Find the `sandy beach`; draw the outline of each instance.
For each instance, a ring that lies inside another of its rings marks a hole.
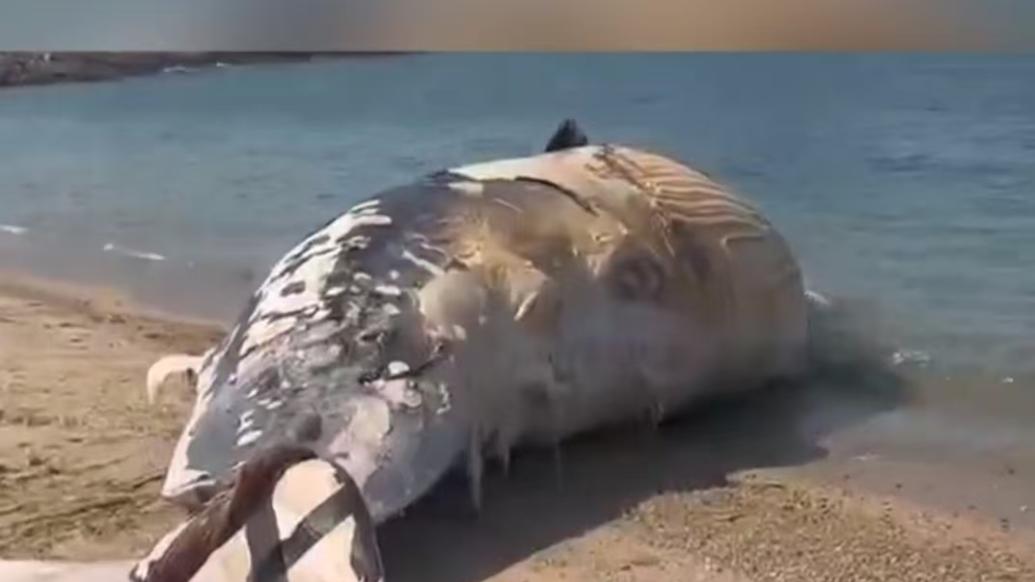
[[[590,437],[565,447],[559,468],[550,453],[530,452],[518,456],[509,477],[494,469],[487,478],[485,511],[478,518],[457,511],[447,483],[429,500],[381,529],[390,582],[719,581],[1035,581],[1035,544],[1030,529],[1003,523],[997,514],[949,510],[945,504],[927,506],[906,495],[883,495],[857,486],[847,470],[800,471],[794,468],[824,457],[817,443],[785,429],[792,400],[708,414],[659,431],[633,430]],[[147,313],[112,294],[5,276],[0,287],[0,558],[116,559],[136,557],[181,518],[181,513],[157,498],[163,469],[193,397],[186,386],[168,386],[157,406],[147,406],[142,382],[148,365],[166,352],[200,352],[221,336],[220,326]]]

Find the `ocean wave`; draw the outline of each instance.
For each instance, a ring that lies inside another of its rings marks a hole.
[[[894,352],[891,356],[891,365],[898,366],[905,364],[912,364],[924,367],[931,363],[932,357],[929,353],[921,350],[906,350],[902,349]]]
[[[162,261],[166,260],[166,257],[160,254],[151,252],[137,250],[119,246],[114,243],[110,242],[103,247],[104,252],[110,252],[130,257],[152,261]]]
[[[163,68],[161,72],[167,74],[176,74],[191,73],[196,71],[196,68],[179,65],[174,65]]]
[[[25,227],[14,225],[0,224],[0,232],[4,232],[15,235],[23,235],[29,230]]]

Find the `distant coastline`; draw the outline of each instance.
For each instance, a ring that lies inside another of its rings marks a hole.
[[[0,52],[0,88],[7,87],[73,82],[93,82],[166,72],[184,72],[223,65],[235,65],[255,63],[310,61],[317,58],[376,57],[394,56],[408,53],[385,52],[161,52]]]

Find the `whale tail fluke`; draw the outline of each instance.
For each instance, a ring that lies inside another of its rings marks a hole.
[[[589,139],[574,119],[568,118],[561,123],[548,142],[545,148],[544,152],[552,152],[561,150],[589,145]]]

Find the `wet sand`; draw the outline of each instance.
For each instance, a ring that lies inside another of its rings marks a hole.
[[[464,513],[455,482],[448,481],[424,503],[381,529],[389,582],[717,581],[988,580],[1021,582],[1035,579],[1035,539],[1022,518],[1011,521],[971,499],[994,501],[1013,474],[986,481],[958,480],[916,465],[868,464],[863,460],[832,460],[823,440],[830,430],[859,421],[895,403],[868,396],[832,412],[801,392],[778,390],[747,402],[722,403],[658,430],[640,426],[585,438],[564,447],[559,465],[549,451],[518,454],[508,477],[494,467],[486,481],[486,507],[478,518]],[[200,352],[223,334],[219,326],[146,313],[112,294],[4,276],[0,286],[0,558],[125,559],[141,554],[183,516],[157,497],[163,469],[193,398],[186,386],[169,384],[154,408],[144,402],[143,379],[148,365],[165,353]],[[924,480],[938,480],[940,498],[919,486]]]
[[[91,559],[138,553],[146,549],[157,535],[179,519],[178,513],[156,499],[166,460],[192,399],[187,390],[174,390],[156,408],[146,406],[143,379],[149,364],[163,353],[200,350],[219,336],[219,329],[188,323],[179,323],[130,312],[118,298],[97,293],[78,297],[69,289],[42,288],[34,282],[8,280],[0,281],[0,525],[0,555]]]

